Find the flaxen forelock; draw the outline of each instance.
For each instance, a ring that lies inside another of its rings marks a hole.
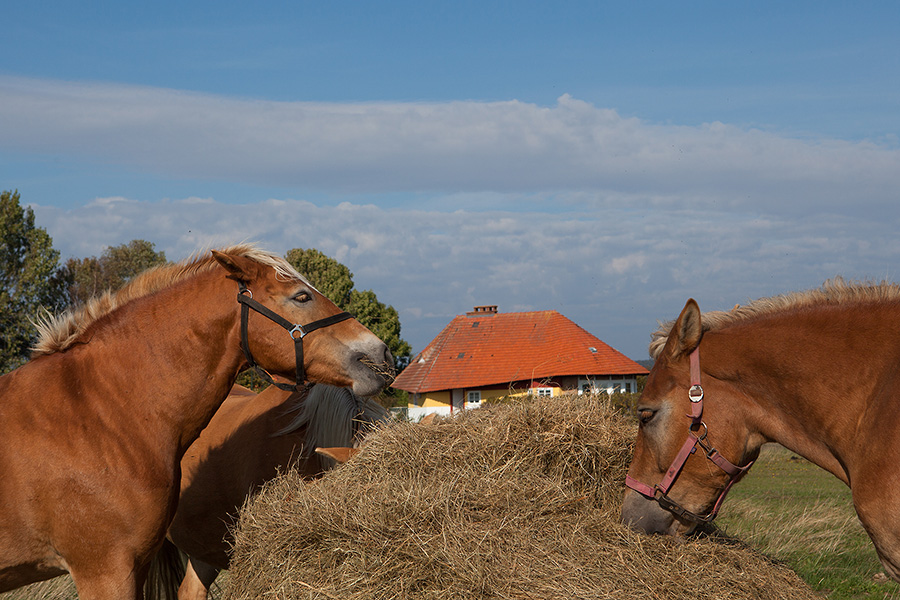
[[[710,311],[702,314],[703,332],[724,328],[730,325],[774,314],[802,308],[827,305],[839,305],[866,303],[900,302],[900,284],[889,282],[848,282],[839,276],[824,282],[820,288],[758,299],[728,311]],[[660,323],[659,328],[652,334],[649,349],[650,358],[657,359],[665,346],[675,320]]]

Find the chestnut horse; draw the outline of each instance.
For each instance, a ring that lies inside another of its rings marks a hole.
[[[243,365],[254,364],[284,378],[351,386],[360,396],[376,394],[387,382],[377,366],[393,361],[385,344],[319,293],[283,259],[247,244],[144,272],[116,293],[108,293],[82,308],[40,324],[41,336],[31,361],[0,378],[0,592],[69,572],[82,599],[140,598],[147,567],[162,542],[177,506],[181,457],[225,399]],[[316,325],[303,341],[283,329],[291,323]]]
[[[900,286],[893,284],[849,284],[840,279],[827,282],[820,289],[760,300],[728,312],[702,313],[691,298],[673,325],[658,331],[650,349],[656,361],[637,406],[640,424],[622,508],[622,521],[643,532],[679,535],[714,517],[724,494],[756,458],[763,443],[776,442],[825,469],[850,486],[856,511],[889,575],[896,579],[900,576],[900,326]]]
[[[323,385],[315,385],[296,392],[286,392],[271,386],[257,396],[245,388],[236,386],[198,438],[190,447],[182,460],[181,491],[176,514],[167,534],[169,540],[151,569],[148,584],[152,595],[174,598],[179,580],[184,579],[176,593],[179,600],[205,600],[210,586],[220,571],[228,568],[233,537],[231,530],[246,499],[279,473],[294,467],[303,478],[317,477],[336,463],[314,451],[320,448],[351,448],[375,423],[390,421],[389,413],[373,400],[359,398],[346,389]],[[177,553],[179,549],[190,557],[186,572]]]

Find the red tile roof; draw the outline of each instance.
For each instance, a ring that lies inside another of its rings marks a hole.
[[[393,383],[393,387],[415,393],[452,389],[472,388],[506,384],[516,381],[539,380],[566,375],[575,376],[639,375],[649,373],[645,368],[625,356],[556,311],[547,311],[512,313],[472,313],[455,317],[423,351],[415,357]]]

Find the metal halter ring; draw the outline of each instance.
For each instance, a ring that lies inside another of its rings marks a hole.
[[[692,434],[696,437],[698,441],[702,443],[706,438],[708,434],[708,428],[704,421],[701,420],[697,425],[697,431],[695,434],[693,430],[693,425],[689,428]],[[701,426],[703,432],[699,434]]]
[[[304,329],[302,325],[296,323],[293,328],[289,330],[289,335],[295,340],[299,339],[303,339],[307,333]],[[300,333],[299,338],[294,336],[295,331]]]

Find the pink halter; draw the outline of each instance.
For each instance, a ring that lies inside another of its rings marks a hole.
[[[725,497],[732,486],[743,477],[752,465],[753,461],[743,467],[736,466],[721,455],[718,451],[707,444],[706,439],[709,430],[702,420],[704,394],[700,382],[699,345],[690,355],[691,386],[689,390],[689,396],[691,404],[691,414],[687,415],[691,420],[688,430],[688,436],[660,483],[652,487],[626,475],[625,485],[652,500],[656,500],[660,506],[678,516],[692,521],[708,523],[715,518]],[[669,497],[668,493],[674,482],[682,470],[689,456],[695,452],[698,445],[704,450],[708,459],[731,477],[729,481],[718,497],[711,512],[704,516],[698,515],[688,510]],[[702,434],[694,433],[702,428]]]

